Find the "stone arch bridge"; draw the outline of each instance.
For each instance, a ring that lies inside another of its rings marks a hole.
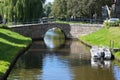
[[[11,27],[12,30],[20,34],[25,36],[30,37],[33,39],[43,39],[46,32],[50,29],[54,27],[57,27],[61,29],[64,33],[66,37],[66,38],[75,39],[82,35],[88,34],[93,32],[101,28],[103,26],[100,24],[68,24],[54,23],[49,23],[45,24],[32,24],[18,25],[13,25],[8,27]]]

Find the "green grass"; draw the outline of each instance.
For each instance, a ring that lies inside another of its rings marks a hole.
[[[116,59],[120,61],[120,52],[115,52],[114,55]]]
[[[114,41],[114,48],[120,48],[120,27],[111,27],[109,28],[103,28],[99,30],[88,35],[87,35],[80,37],[80,40],[82,40],[89,44],[94,45],[102,46],[106,46],[110,47],[110,40],[113,41]],[[116,57],[120,59],[120,52],[116,53],[115,52],[115,57]]]
[[[117,60],[115,60],[113,61],[115,65],[120,66],[120,62]]]
[[[5,73],[9,66],[12,61],[18,53],[19,51],[26,47],[31,43],[31,39],[29,38],[27,38],[10,30],[8,29],[6,29],[0,28],[0,77],[2,77]]]
[[[103,28],[97,31],[85,36],[80,37],[81,40],[83,40],[88,43],[92,45],[100,45],[109,46],[110,48],[110,40],[113,41],[114,41],[114,47],[116,48],[120,48],[120,28],[118,27],[110,27],[109,29],[107,28]]]

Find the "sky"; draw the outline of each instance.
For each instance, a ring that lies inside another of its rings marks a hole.
[[[46,3],[55,1],[53,0],[46,0]]]

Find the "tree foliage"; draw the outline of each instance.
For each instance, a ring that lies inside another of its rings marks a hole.
[[[45,16],[48,16],[46,17],[50,16],[51,13],[52,3],[48,2],[50,3],[45,4],[44,8],[44,12]]]
[[[53,4],[52,11],[52,13],[55,17],[60,18],[65,18],[67,15],[67,0],[55,0]]]
[[[43,5],[45,1],[46,0],[3,0],[2,6],[0,4],[0,7],[2,7],[4,8],[1,8],[0,12],[4,18],[8,19],[8,21],[14,21],[15,20],[19,22],[20,21],[32,21],[33,19],[37,19],[41,17],[42,15],[43,9]]]
[[[58,18],[62,18],[75,17],[75,18],[80,17],[87,17],[92,18],[94,14],[97,14],[98,17],[101,17],[102,6],[109,5],[107,6],[111,6],[112,2],[112,0],[55,0],[52,8],[52,12],[54,16]]]

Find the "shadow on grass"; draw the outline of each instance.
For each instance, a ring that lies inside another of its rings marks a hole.
[[[1,71],[0,73],[0,80],[2,80],[2,76],[4,75]]]
[[[11,37],[13,35],[9,33],[8,35],[1,33],[0,32],[0,37],[3,39],[8,40],[6,41],[13,42],[19,44],[28,43],[28,39],[23,39],[25,40],[19,39],[16,37],[17,38]],[[8,36],[9,35],[11,36]]]
[[[17,52],[24,47],[13,46],[8,44],[2,43],[0,41],[0,45],[2,46],[0,49],[0,60],[10,61],[12,58],[13,57],[14,57]]]
[[[15,58],[15,55],[16,57],[18,53],[21,49],[22,51],[22,47],[13,46],[8,44],[2,43],[0,42],[1,47],[2,46],[0,49],[0,65],[1,63],[0,70],[0,77],[3,77],[5,74],[10,65]]]
[[[16,57],[20,51],[21,50],[30,43],[30,39],[24,37],[20,35],[15,33],[8,30],[9,31],[5,30],[7,31],[3,33],[1,30],[0,35],[0,66],[1,64],[0,69],[0,80],[2,80],[3,75],[4,76],[10,65]],[[18,38],[20,39],[17,39]]]

